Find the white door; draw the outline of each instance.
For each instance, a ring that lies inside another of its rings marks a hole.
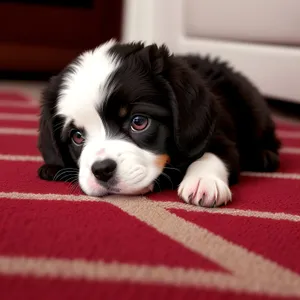
[[[125,0],[123,35],[123,41],[143,40],[148,44],[154,42],[160,44],[165,42],[173,53],[186,53],[190,52],[218,56],[228,61],[239,70],[249,77],[262,91],[266,95],[278,98],[300,102],[300,0],[253,0],[249,1],[231,0],[222,1],[218,0]]]

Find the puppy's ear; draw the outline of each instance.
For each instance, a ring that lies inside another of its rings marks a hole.
[[[195,157],[201,153],[207,144],[214,127],[215,121],[215,105],[214,96],[207,88],[199,75],[187,64],[183,58],[177,57],[169,52],[168,48],[164,45],[159,47],[155,44],[143,48],[140,52],[143,57],[143,61],[160,82],[163,87],[167,90],[173,117],[174,141],[178,152],[183,156],[187,158],[191,158]]]
[[[110,48],[109,51],[110,54],[118,53],[118,56],[124,58],[125,58],[139,51],[144,48],[144,43],[140,42],[131,42],[133,43],[120,44],[122,43],[117,43]]]
[[[147,63],[147,67],[150,68],[151,72],[156,75],[161,75],[167,68],[168,64],[168,60],[171,56],[171,55],[166,45],[163,44],[163,45],[159,47],[155,44],[151,44],[153,45],[146,46],[140,53],[144,62]]]
[[[55,76],[50,79],[49,83],[42,93],[42,97],[41,106],[39,127],[38,142],[38,148],[43,158],[45,163],[38,171],[40,178],[47,180],[53,180],[57,172],[65,166],[62,156],[62,145],[60,145],[60,138],[56,135],[59,131],[56,125],[58,126],[57,120],[54,115],[55,113],[55,106],[57,99],[60,80],[59,76]]]
[[[182,59],[174,56],[168,58],[163,65],[165,66],[163,75],[166,79],[170,86],[169,92],[170,98],[170,102],[173,118],[174,140],[177,149],[185,158],[194,158],[200,155],[204,150],[208,143],[209,139],[213,132],[216,120],[216,116],[215,112],[217,103],[214,96],[205,85],[199,74],[198,74]]]

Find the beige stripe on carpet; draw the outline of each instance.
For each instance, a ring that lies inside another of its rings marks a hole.
[[[12,128],[0,127],[0,134],[5,135],[29,135],[36,136],[38,133],[37,129],[31,129],[25,128],[27,129],[19,128]]]
[[[130,264],[115,262],[110,263],[102,261],[90,261],[78,259],[64,259],[50,258],[28,257],[18,257],[0,256],[0,273],[7,275],[17,275],[66,279],[104,280],[115,281],[127,281],[145,283],[155,283],[182,286],[202,286],[213,287],[218,286],[218,289],[223,289],[229,286],[234,289],[240,288],[232,276],[225,273],[215,272],[211,272],[199,269],[186,269],[178,267],[157,266]],[[226,287],[222,282],[227,282]]]
[[[144,223],[154,228],[161,234],[167,236],[184,247],[207,258],[230,272],[233,276],[213,272],[214,276],[209,272],[206,278],[206,272],[192,273],[193,280],[187,275],[188,279],[183,279],[184,273],[177,277],[177,281],[173,282],[173,270],[168,273],[164,273],[161,269],[158,273],[159,281],[165,282],[171,280],[172,284],[180,284],[177,282],[186,282],[193,284],[208,286],[215,288],[249,292],[260,292],[270,295],[293,296],[300,296],[300,276],[290,270],[283,267],[272,261],[246,249],[207,230],[183,219],[170,212],[161,206],[157,202],[151,201],[143,197],[126,197],[112,196],[96,200],[108,202],[113,205]],[[63,195],[41,194],[0,193],[0,197],[19,199],[51,200],[88,201],[96,201],[95,197]],[[115,274],[131,274],[131,272],[139,274],[144,278],[145,282],[149,282],[152,274],[156,274],[156,271],[152,269],[149,273],[136,269],[128,269],[126,266],[125,270],[116,268]],[[40,266],[39,261],[35,266],[35,259],[30,262],[29,270],[34,269],[34,271],[26,271],[28,268],[25,258],[25,274],[32,272],[33,274],[45,271],[51,269],[52,263]],[[2,267],[6,265],[4,273],[17,268],[16,274],[22,273],[23,268],[21,262],[17,260],[13,267],[10,260],[6,264],[4,259],[0,264]],[[61,260],[55,267],[57,273],[65,272],[76,273],[79,267],[74,267],[67,264],[63,266]],[[110,269],[103,272],[105,266],[100,263],[102,273],[108,274]],[[115,276],[116,280],[120,280],[119,275],[112,275],[112,280]],[[87,273],[89,274],[93,271],[87,267]],[[136,275],[131,276],[127,275],[133,280]]]
[[[300,276],[293,272],[263,257],[229,241],[205,229],[183,219],[158,206],[152,202],[144,200],[120,199],[116,197],[111,203],[125,212],[154,228],[161,234],[170,238],[184,247],[207,258],[227,270],[232,274],[195,269],[175,268],[164,266],[153,266],[118,263],[120,262],[108,263],[101,261],[88,261],[76,259],[35,258],[0,256],[0,272],[4,275],[17,275],[66,279],[106,280],[113,281],[129,281],[143,283],[156,283],[180,286],[208,287],[221,290],[240,291],[250,293],[254,292],[276,296],[300,296]]]
[[[286,173],[278,172],[270,173],[264,172],[266,173],[254,172],[242,172],[241,175],[244,176],[250,177],[275,178],[285,179],[296,180],[300,180],[300,174],[296,173]]]
[[[41,156],[27,155],[16,155],[4,154],[0,154],[0,160],[9,161],[16,161],[35,162],[39,162],[43,161],[42,157]]]
[[[120,200],[116,197],[111,203],[125,212],[154,228],[162,234],[167,236],[192,251],[205,257],[228,270],[235,276],[241,290],[250,291],[254,288],[255,290],[270,294],[288,295],[290,293],[300,294],[300,276],[292,271],[285,268],[272,261],[246,249],[207,230],[183,219],[150,201],[129,201]],[[226,281],[222,283],[226,286]]]
[[[271,212],[260,211],[250,210],[246,210],[226,208],[227,207],[209,209],[201,207],[191,205],[187,205],[186,203],[173,202],[169,201],[164,201],[159,205],[167,209],[177,209],[187,211],[196,212],[200,212],[212,214],[216,214],[236,216],[245,217],[250,217],[266,219],[277,220],[283,220],[295,222],[300,222],[300,216],[291,214]]]
[[[285,130],[277,130],[276,133],[277,133],[279,138],[287,138],[300,139],[300,132],[291,131]]]
[[[19,113],[21,114],[15,113],[0,113],[0,120],[9,120],[26,121],[34,121],[38,120],[38,115],[32,114],[27,114]]]
[[[281,154],[282,153],[291,154],[300,154],[300,148],[294,147],[284,147],[280,149]]]
[[[284,213],[278,213],[261,211],[233,209],[224,207],[222,208],[218,208],[208,209],[186,204],[182,202],[156,201],[149,200],[146,198],[141,198],[146,200],[148,202],[155,203],[155,205],[168,209],[172,208],[177,209],[181,209],[187,211],[196,211],[210,213],[223,214],[235,216],[252,217],[274,220],[284,220],[294,222],[300,222],[300,216],[292,214]],[[83,195],[55,194],[26,193],[12,192],[0,192],[0,199],[3,198],[17,200],[33,200],[37,201],[41,200],[56,201],[79,201],[104,202],[113,204],[115,200],[115,196],[101,197],[91,197]],[[135,197],[133,196],[129,198],[126,196],[118,196],[118,199],[125,199],[121,201],[128,201],[128,199],[133,199],[133,201],[141,201],[139,197]]]
[[[39,278],[54,278],[63,280],[74,279],[82,279],[90,281],[126,281],[135,283],[158,284],[184,287],[213,288],[217,290],[228,290],[250,292],[262,292],[263,294],[293,296],[300,295],[300,291],[295,290],[293,287],[288,290],[280,290],[276,286],[270,291],[262,285],[249,286],[249,282],[246,278],[240,280],[228,274],[224,273],[207,271],[199,269],[192,269],[176,267],[160,266],[129,264],[117,262],[110,263],[102,261],[90,261],[79,259],[60,259],[56,258],[24,257],[0,256],[0,274],[8,276],[29,276]]]
[[[0,107],[8,107],[25,108],[39,108],[37,104],[32,102],[19,101],[1,100],[0,103]]]

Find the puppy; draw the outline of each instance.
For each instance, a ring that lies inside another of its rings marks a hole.
[[[177,189],[179,195],[185,202],[206,207],[220,206],[231,200],[230,185],[237,183],[241,171],[271,172],[278,168],[280,143],[275,134],[275,129],[266,102],[255,86],[244,76],[229,67],[224,63],[195,55],[182,56],[171,54],[166,46],[151,45],[147,46],[140,42],[124,44],[112,40],[92,50],[84,52],[59,74],[51,79],[43,94],[41,109],[38,146],[45,163],[38,172],[41,179],[68,181],[77,179],[83,192],[92,196],[103,196],[109,194],[126,194],[133,195],[168,189]]]

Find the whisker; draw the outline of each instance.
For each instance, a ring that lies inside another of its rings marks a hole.
[[[76,181],[77,183],[77,179],[75,176],[74,178],[70,178],[71,181],[68,182],[68,187],[72,187],[72,186]]]
[[[55,175],[53,179],[55,181],[60,180],[58,179],[62,180],[63,177],[66,177],[66,175],[78,175],[78,170],[71,168],[65,168],[67,169],[62,169],[58,171]]]
[[[67,172],[60,172],[58,175],[58,173],[54,176],[53,181],[60,181],[67,176],[77,175],[77,173],[73,172],[75,173]]]
[[[79,169],[77,168],[71,167],[73,168],[70,167],[68,168],[64,168],[59,171],[74,171],[79,172]]]
[[[69,181],[69,184],[72,184],[76,182],[77,180],[78,182],[78,178],[76,175],[75,177],[71,177],[70,180],[72,181]]]
[[[65,181],[70,182],[69,180],[73,179],[71,178],[76,178],[77,180],[77,174],[71,174],[67,173],[69,174],[65,174],[62,176],[60,178],[61,181]]]
[[[60,176],[64,171],[63,169],[62,169],[58,171],[55,175],[53,179],[53,181],[57,181]]]
[[[73,193],[77,192],[78,191],[76,190],[81,191],[80,188],[79,184],[74,184],[73,186],[74,190],[73,188],[72,193]]]
[[[76,174],[80,173],[76,170],[67,170],[63,169],[59,171],[61,173],[59,174],[68,173],[72,174]],[[57,173],[58,175],[58,172]]]
[[[77,182],[78,184],[78,179],[76,178],[74,179],[70,182],[69,181],[69,186],[67,186],[71,189],[71,193],[74,193],[76,190],[78,186]]]
[[[178,168],[172,167],[166,167],[164,169],[172,170],[179,171],[177,172],[182,173]]]

